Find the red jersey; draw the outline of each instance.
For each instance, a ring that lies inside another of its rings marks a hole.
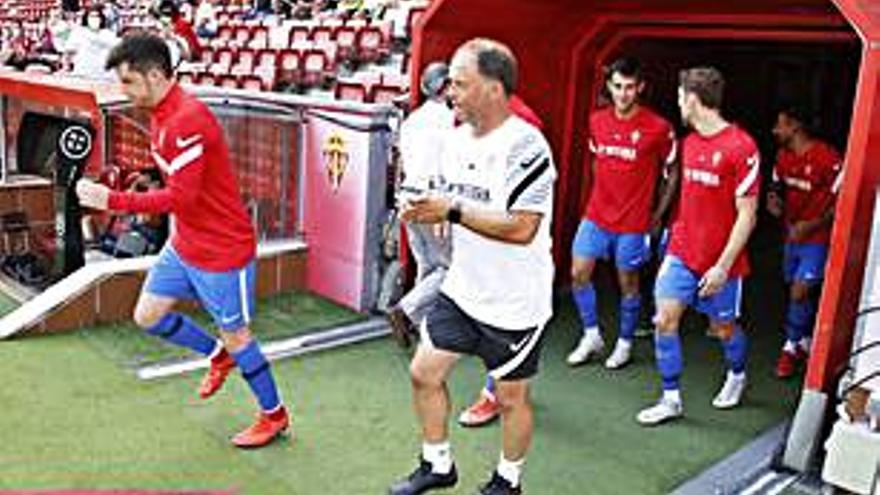
[[[151,145],[153,159],[165,177],[166,186],[161,189],[142,193],[130,192],[112,192],[109,199],[109,208],[116,210],[155,213],[172,213],[173,229],[170,242],[182,259],[200,269],[208,271],[226,271],[243,267],[255,256],[255,233],[241,198],[222,128],[208,107],[175,84],[155,109],[151,124]]]
[[[604,229],[614,233],[643,233],[649,231],[652,205],[654,200],[655,189],[662,166],[673,161],[676,154],[676,142],[673,129],[667,121],[647,108],[641,106],[635,115],[625,121],[617,117],[612,106],[592,113],[589,120],[590,137],[589,144],[594,160],[592,188],[584,217]]]
[[[712,136],[706,137],[694,132],[687,136],[682,145],[682,158],[681,191],[676,218],[671,228],[670,253],[678,257],[693,271],[703,274],[717,262],[727,244],[737,216],[736,202],[738,198],[758,195],[760,183],[760,157],[756,144],[746,132],[734,125],[729,126]],[[746,250],[742,249],[728,272],[731,277],[747,276],[749,269]]]
[[[174,33],[184,39],[188,45],[189,53],[189,60],[201,60],[202,50],[201,43],[191,24],[182,17],[184,16],[178,16],[174,19],[172,19],[172,28]]]
[[[785,224],[789,227],[800,221],[809,221],[821,217],[834,204],[842,169],[842,162],[838,153],[829,145],[819,140],[814,142],[801,156],[787,149],[781,149],[778,153],[773,176],[785,184]],[[827,225],[814,231],[805,238],[796,242],[807,244],[828,244],[830,239],[831,226]]]

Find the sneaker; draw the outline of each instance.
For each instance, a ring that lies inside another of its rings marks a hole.
[[[417,333],[412,322],[403,310],[396,306],[389,310],[386,316],[389,323],[391,334],[393,338],[401,348],[406,349],[410,347],[413,336]]]
[[[235,361],[229,353],[223,348],[219,354],[212,359],[209,370],[203,378],[197,392],[202,399],[207,399],[216,393],[222,386],[225,382],[230,372],[236,365]]]
[[[638,413],[637,418],[638,423],[644,426],[655,426],[667,421],[679,418],[683,416],[683,403],[665,399],[662,399],[654,405],[643,410]]]
[[[512,487],[509,481],[499,475],[497,471],[494,471],[489,482],[480,487],[478,494],[481,495],[521,495],[522,493],[521,486]]]
[[[397,482],[389,488],[389,495],[415,495],[423,493],[436,488],[445,488],[454,486],[457,482],[458,478],[456,469],[454,463],[449,473],[445,474],[441,474],[433,472],[431,463],[419,457],[419,466],[405,479]]]
[[[794,352],[787,351],[785,350],[781,351],[776,363],[775,370],[776,376],[781,379],[785,379],[794,375],[797,370],[799,362],[806,360],[807,354],[799,345]]]
[[[589,359],[590,355],[601,352],[604,348],[604,342],[601,337],[596,333],[591,333],[583,335],[583,336],[574,350],[567,356],[567,363],[572,366],[576,366],[584,363]]]
[[[631,359],[631,344],[623,343],[618,341],[611,355],[605,360],[605,367],[608,369],[619,369],[627,365]]]
[[[495,398],[482,391],[479,398],[459,415],[458,421],[461,426],[468,427],[478,427],[486,425],[494,421],[500,414],[500,406]]]
[[[736,377],[730,373],[728,373],[723,386],[715,397],[712,402],[713,407],[720,409],[728,409],[736,407],[740,402],[747,383],[744,375],[740,377]]]
[[[258,415],[256,422],[244,430],[233,437],[232,441],[235,446],[241,448],[256,448],[264,446],[268,444],[283,433],[289,427],[289,416],[285,408],[281,406],[278,411],[271,413],[260,412]]]

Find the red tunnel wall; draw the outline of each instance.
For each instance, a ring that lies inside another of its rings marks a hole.
[[[779,39],[793,42],[824,38],[830,43],[857,39],[847,21],[859,26],[863,43],[880,30],[880,13],[863,12],[858,0],[836,0],[835,4],[821,0],[743,0],[733,3],[713,3],[691,0],[594,2],[571,0],[532,2],[525,0],[436,0],[416,32],[413,61],[414,78],[427,61],[448,57],[460,42],[476,36],[494,37],[512,46],[520,61],[522,96],[548,124],[546,134],[556,155],[559,178],[554,235],[558,283],[566,283],[569,260],[568,250],[578,220],[583,191],[589,180],[584,173],[586,136],[581,125],[597,94],[597,59],[612,55],[621,41],[618,37],[623,30],[660,29],[668,39],[707,29],[723,33],[722,39]],[[864,165],[868,150],[880,157],[880,116],[874,116],[877,65],[869,52],[862,64],[860,85],[847,152],[847,173],[840,199],[825,295],[820,306],[816,336],[818,352],[813,354],[807,379],[808,388],[821,389],[829,387],[833,374],[848,354],[867,245],[874,190],[879,178],[877,172]],[[847,16],[840,15],[835,5]]]

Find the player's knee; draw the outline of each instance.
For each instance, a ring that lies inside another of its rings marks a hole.
[[[790,299],[794,302],[802,302],[806,301],[809,296],[809,285],[805,282],[801,281],[797,281],[792,284],[790,292]]]
[[[247,346],[252,340],[250,332],[247,327],[244,327],[235,331],[220,331],[220,335],[226,349],[230,352],[235,352]]]
[[[676,332],[678,328],[678,319],[670,311],[659,308],[654,318],[655,327],[657,332],[660,334],[672,334]]]
[[[726,340],[730,339],[734,332],[735,327],[735,323],[731,321],[732,322],[711,322],[710,325],[711,325],[712,333],[722,340]]]
[[[414,360],[410,366],[410,371],[412,386],[416,389],[427,389],[436,388],[442,386],[442,380],[437,373],[430,372],[432,371]]]
[[[585,267],[581,266],[573,266],[571,271],[571,275],[572,283],[575,287],[580,287],[585,285],[590,282],[590,274],[589,270]]]
[[[157,324],[166,312],[158,311],[154,308],[139,304],[136,307],[133,313],[133,320],[138,327],[145,330],[150,328]]]

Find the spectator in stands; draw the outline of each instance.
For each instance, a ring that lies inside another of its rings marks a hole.
[[[246,12],[241,18],[245,20],[260,19],[269,15],[273,14],[273,0],[254,0],[251,9]]]
[[[214,0],[201,0],[199,3],[195,13],[195,25],[196,33],[200,38],[210,39],[217,36],[219,25],[216,9],[214,6]]]
[[[184,18],[178,5],[174,0],[162,0],[157,10],[158,17],[163,26],[164,37],[168,40],[172,40],[176,41],[180,48],[180,60],[199,60],[201,56],[202,47],[197,35],[191,23]]]
[[[71,61],[71,74],[80,77],[95,79],[112,79],[113,74],[105,69],[103,64],[113,47],[119,42],[119,38],[107,28],[106,19],[102,8],[95,5],[86,9],[81,26],[73,25],[66,34],[66,39],[63,44],[63,51]]]
[[[103,12],[107,29],[118,35],[121,28],[121,10],[117,0],[108,0],[104,5]]]
[[[3,49],[0,53],[0,57],[4,65],[23,71],[31,61],[32,47],[32,42],[28,37],[25,31],[23,21],[16,20],[13,25],[9,27]]]
[[[67,13],[74,13],[79,12],[80,8],[80,0],[62,0],[61,4],[62,6],[62,10]]]

